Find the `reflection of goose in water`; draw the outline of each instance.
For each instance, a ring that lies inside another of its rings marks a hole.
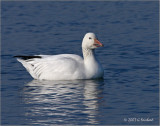
[[[86,83],[85,82],[84,89],[84,98],[83,103],[86,107],[85,106],[85,111],[82,111],[88,115],[88,119],[90,120],[88,120],[90,124],[96,124],[99,122],[94,118],[96,117],[98,113],[97,114],[99,107],[99,101],[101,98],[102,89],[99,89],[100,85],[101,84],[98,84],[103,82],[98,82],[98,80],[96,84],[96,81],[92,82],[94,81],[90,81]]]
[[[85,80],[63,81],[42,81],[34,80],[29,83],[26,86],[23,91],[24,97],[24,101],[27,107],[26,112],[26,117],[32,119],[30,118],[34,118],[35,122],[33,121],[32,120],[32,124],[36,122],[36,124],[40,123],[61,124],[75,124],[79,123],[84,124],[95,124],[99,123],[96,120],[97,112],[99,107],[98,102],[99,104],[99,98],[101,94],[102,90],[101,86],[103,86],[103,80]]]

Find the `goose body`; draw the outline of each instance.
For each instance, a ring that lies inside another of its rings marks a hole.
[[[95,51],[95,48],[103,46],[96,38],[95,34],[93,33],[87,33],[84,37],[82,43],[83,58],[80,56],[73,54],[69,54],[49,55],[44,55],[24,56],[16,56],[18,61],[22,63],[22,64],[27,70],[34,79],[45,80],[67,80],[86,79],[91,79],[102,78],[103,76],[103,69],[101,65],[97,59],[96,60],[94,49]]]

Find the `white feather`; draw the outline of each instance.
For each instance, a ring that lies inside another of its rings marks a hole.
[[[83,45],[87,45],[87,48],[86,50],[83,46],[83,53],[84,59],[81,57],[77,55],[71,54],[50,55],[37,55],[41,57],[42,58],[32,58],[27,60],[19,59],[17,60],[23,64],[23,65],[31,75],[34,79],[38,79],[43,80],[41,79],[48,80],[66,80],[85,79],[89,79],[98,78],[103,76],[103,69],[99,62],[97,60],[94,55],[93,43],[91,42],[86,43],[88,38],[89,37],[93,37],[94,39],[95,35],[93,33],[90,33],[86,34],[83,40]],[[88,48],[89,46],[89,44],[91,48]]]

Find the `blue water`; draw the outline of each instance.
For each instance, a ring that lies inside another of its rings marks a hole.
[[[18,2],[2,2],[2,35],[1,67],[2,71],[1,98],[1,121],[3,125],[38,125],[42,126],[49,125],[71,125],[143,125],[159,125],[159,74],[159,16],[158,18],[159,9],[158,2],[147,1],[127,2],[110,1],[102,2],[57,2],[53,1],[39,2]],[[96,50],[96,54],[104,69],[104,79],[100,80],[86,80],[64,81],[43,81],[33,80],[22,66],[13,56],[18,55],[52,54],[69,53],[77,54],[82,56],[81,49],[81,42],[83,37],[86,32],[92,32],[96,33],[99,39],[105,46]]]

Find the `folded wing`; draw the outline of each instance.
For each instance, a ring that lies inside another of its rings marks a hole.
[[[63,79],[68,80],[72,79],[77,78],[81,79],[84,75],[83,60],[80,56],[71,54],[62,54],[60,55],[55,55],[51,56],[47,55],[42,55],[26,57],[19,57],[17,56],[19,63],[20,61],[23,65],[31,75],[33,78],[38,79],[54,80],[58,80]]]

